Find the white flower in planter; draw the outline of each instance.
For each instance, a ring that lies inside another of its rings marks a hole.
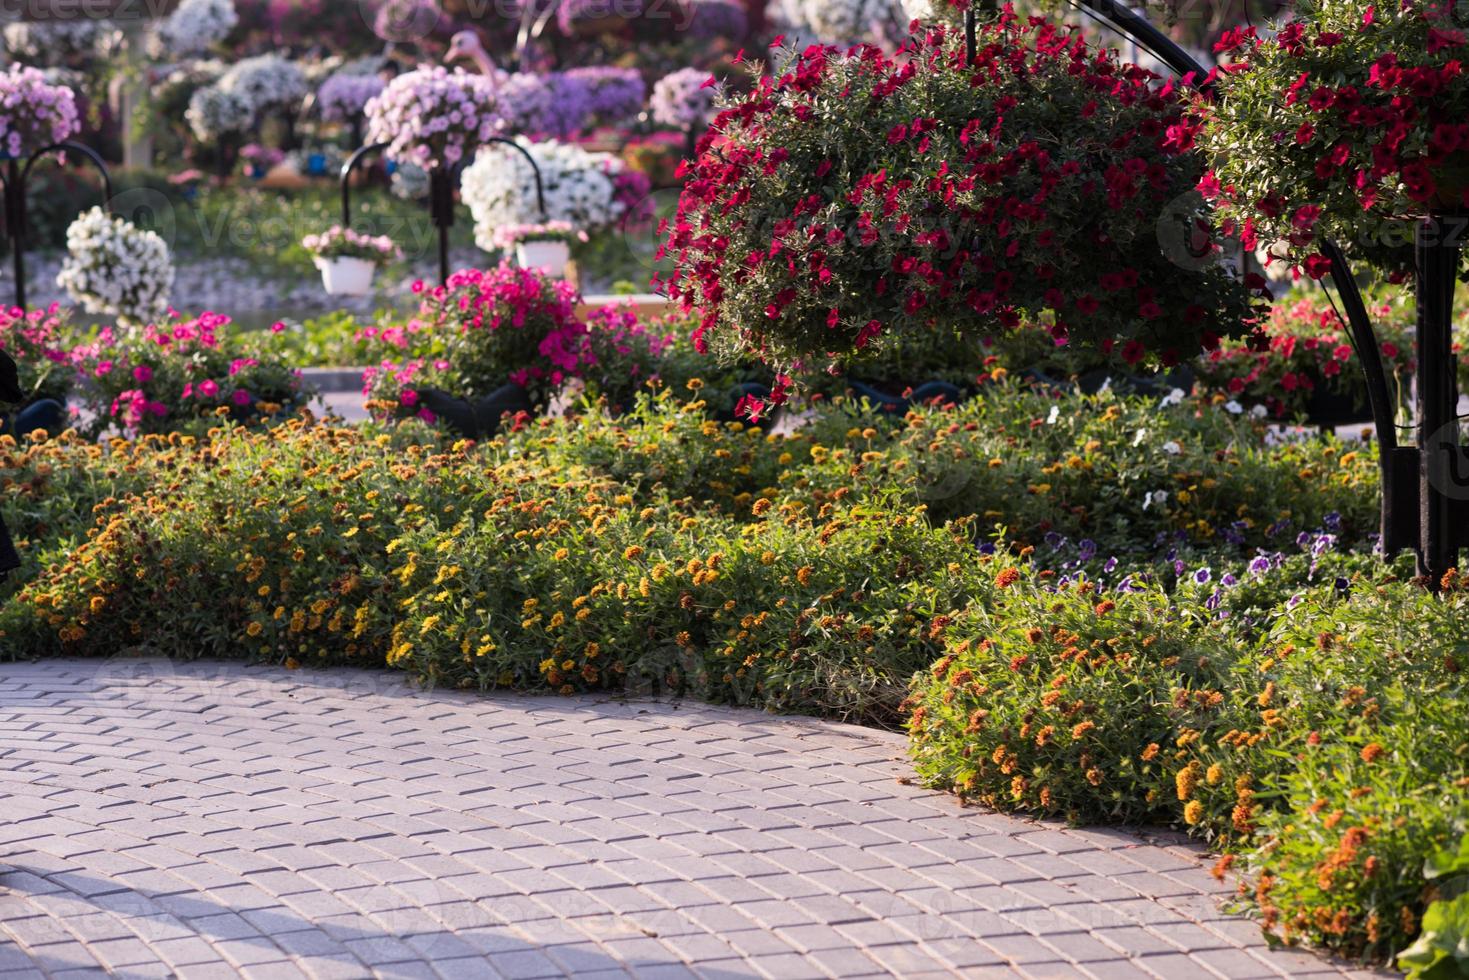
[[[535,157],[542,178],[546,208],[544,217],[537,206],[535,179],[531,166],[518,151],[502,144],[489,144],[480,150],[473,164],[462,173],[461,195],[475,217],[476,243],[488,252],[503,248],[504,229],[550,223],[562,225],[582,236],[609,227],[624,215],[628,204],[619,196],[617,180],[626,165],[612,154],[590,152],[575,145],[552,140],[533,142],[522,137],[515,140]]]
[[[138,228],[126,220],[108,215],[99,207],[79,215],[67,231],[68,253],[56,282],[89,312],[114,316],[132,322],[141,323],[167,314],[175,273],[168,245],[156,233]]]

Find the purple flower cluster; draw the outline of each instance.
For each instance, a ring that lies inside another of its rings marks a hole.
[[[8,72],[0,72],[0,152],[12,157],[20,157],[48,145],[68,139],[78,129],[78,116],[73,91],[68,87],[49,84],[43,71],[30,67],[13,64]]]
[[[557,11],[557,23],[563,34],[572,35],[579,32],[579,28],[586,27],[602,22],[615,20],[629,20],[639,17],[643,12],[643,0],[562,0]]]
[[[369,141],[388,143],[387,156],[396,161],[413,163],[430,170],[442,165],[453,165],[473,153],[477,146],[504,128],[493,78],[437,66],[417,69],[399,76],[366,105]]]
[[[563,128],[563,121],[571,118],[569,113],[579,111],[584,115],[586,109],[562,104],[554,76],[522,72],[500,76],[498,89],[499,111],[509,132],[526,135],[552,134],[558,136],[567,135],[568,131]]]
[[[318,90],[317,99],[322,119],[328,122],[350,122],[360,115],[369,101],[381,93],[386,85],[377,74],[352,74],[337,72],[326,79]]]
[[[689,20],[687,29],[692,36],[699,39],[711,39],[722,38],[737,41],[745,38],[748,32],[748,20],[745,7],[730,0],[692,0],[689,4]]]
[[[585,105],[583,128],[620,123],[638,114],[641,110],[647,95],[647,87],[637,69],[604,66],[571,69],[561,75],[557,86],[559,94],[578,93],[577,99]]]

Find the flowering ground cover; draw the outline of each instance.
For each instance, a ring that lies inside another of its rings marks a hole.
[[[1465,788],[1458,580],[1436,597],[1372,555],[1374,461],[1331,439],[1272,444],[1262,421],[1219,411],[1213,399],[1170,402],[1030,391],[996,371],[979,397],[961,406],[916,409],[901,418],[840,401],[819,407],[812,425],[788,436],[710,420],[696,390],[650,398],[620,417],[591,405],[565,419],[519,418],[495,441],[468,444],[417,423],[350,429],[300,419],[254,433],[221,419],[216,428],[97,445],[74,438],[7,441],[5,502],[29,560],[0,614],[0,642],[8,653],[110,655],[129,647],[180,656],[226,655],[299,665],[347,664],[396,666],[427,684],[551,691],[654,690],[909,727],[921,777],[988,804],[1085,820],[1175,822],[1212,841],[1247,876],[1265,922],[1286,936],[1381,960],[1408,944],[1431,898],[1423,862],[1457,845]]]

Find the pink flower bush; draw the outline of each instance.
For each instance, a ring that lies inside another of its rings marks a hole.
[[[497,134],[503,127],[494,81],[482,75],[436,67],[422,68],[400,75],[366,105],[369,141],[387,143],[389,158],[431,169],[444,165],[451,166],[472,155],[479,144]]]
[[[20,387],[27,397],[27,402],[43,399],[51,399],[64,403],[74,386],[74,373],[71,366],[71,355],[65,341],[66,317],[57,303],[47,308],[26,312],[17,307],[0,309],[0,348],[12,357],[18,365]]]
[[[11,157],[20,157],[71,137],[78,130],[78,113],[71,88],[48,83],[45,74],[36,68],[13,64],[8,71],[0,72],[0,151]]]
[[[1367,408],[1366,387],[1349,334],[1330,303],[1305,297],[1274,306],[1258,337],[1245,341],[1226,341],[1199,361],[1199,375],[1205,385],[1247,405],[1261,405],[1276,418],[1290,418],[1306,413],[1316,393],[1329,393],[1350,398],[1359,409]],[[1404,389],[1414,369],[1412,339],[1407,332],[1408,320],[1394,304],[1380,302],[1370,310],[1380,339],[1380,353],[1387,372],[1398,376]]]
[[[383,347],[383,363],[364,378],[364,390],[375,413],[401,417],[416,402],[403,400],[403,393],[433,386],[460,397],[483,396],[510,382],[525,386],[535,404],[546,404],[554,390],[570,378],[577,377],[588,360],[585,325],[575,316],[579,297],[572,285],[504,262],[489,270],[465,269],[454,273],[443,287],[416,289],[423,297],[418,315],[403,327],[370,328],[358,336],[360,340],[376,340]]]
[[[102,328],[93,342],[75,348],[68,356],[78,375],[86,380],[84,394],[94,420],[88,433],[96,436],[113,424],[129,433],[145,434],[171,431],[194,420],[213,420],[222,408],[238,421],[246,421],[298,404],[304,399],[299,372],[278,360],[241,353],[241,340],[230,335],[228,316],[206,312],[191,320],[177,316],[135,331],[120,332],[111,327]]]

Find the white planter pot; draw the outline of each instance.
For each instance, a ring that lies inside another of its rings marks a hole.
[[[372,283],[377,267],[375,263],[363,259],[351,257],[340,257],[331,259],[318,258],[315,263],[321,272],[324,286],[327,293],[333,295],[362,296],[372,293]]]
[[[532,240],[519,242],[516,247],[517,262],[524,269],[538,269],[553,277],[564,277],[570,258],[569,244],[564,241],[537,241]]]

